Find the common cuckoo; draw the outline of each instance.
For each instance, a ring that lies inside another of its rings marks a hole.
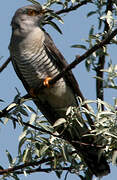
[[[19,78],[22,82],[25,88],[29,94],[34,95],[34,89],[38,89],[40,83],[44,82],[45,88],[39,90],[39,92],[34,99],[34,101],[37,106],[44,115],[49,122],[53,125],[58,119],[63,118],[67,120],[66,115],[66,110],[70,107],[78,107],[77,96],[84,100],[83,96],[75,79],[73,75],[70,71],[66,73],[64,77],[60,78],[55,84],[49,86],[49,80],[54,77],[62,71],[67,65],[67,63],[62,55],[56,47],[53,41],[49,35],[42,27],[42,23],[47,12],[48,11],[44,9],[39,5],[30,5],[18,9],[13,17],[11,24],[12,28],[12,32],[11,41],[9,47],[13,66]],[[91,172],[97,176],[107,175],[110,171],[109,167],[106,161],[104,154],[102,153],[101,157],[99,157],[99,153],[100,149],[96,146],[91,146],[93,142],[93,138],[83,138],[83,135],[89,132],[87,125],[85,124],[81,126],[80,123],[82,124],[82,119],[78,112],[78,119],[80,122],[76,127],[71,127],[72,131],[72,136],[68,129],[64,128],[64,124],[58,128],[58,132],[62,134],[62,137],[73,145],[87,165],[90,168]],[[86,142],[89,146],[85,146]]]

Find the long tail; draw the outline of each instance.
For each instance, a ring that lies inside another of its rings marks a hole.
[[[73,146],[84,161],[90,170],[95,176],[99,177],[104,176],[110,173],[110,169],[108,164],[104,155],[104,153],[100,153],[102,150],[103,149],[95,145],[94,144],[95,140],[94,139],[92,136],[87,136],[83,137],[88,133],[90,133],[88,128],[86,124],[82,118],[79,113],[78,113],[76,118],[79,120],[79,124],[77,121],[72,122],[72,126],[66,128],[62,125],[56,130],[61,134],[63,139],[67,140]],[[35,103],[38,107],[40,109],[51,124],[55,122],[59,117],[60,119],[59,115],[58,117],[55,115],[57,114],[52,111],[51,112],[51,108],[45,107],[46,106],[40,103],[42,102],[35,101]],[[49,111],[46,110],[50,109],[49,110]],[[54,120],[54,122],[51,121]],[[70,127],[70,132],[69,130]],[[47,103],[46,105],[47,106]]]
[[[88,167],[95,176],[100,177],[105,176],[110,173],[110,168],[106,160],[104,153],[101,149],[95,146],[93,147],[84,143],[85,144],[81,143],[80,147],[78,144],[74,143],[71,145],[73,145],[80,155]]]
[[[98,141],[96,145],[95,141],[96,143],[96,136],[95,138],[92,136],[85,136],[83,135],[90,134],[90,132],[86,124],[80,115],[78,115],[79,123],[76,122],[72,124],[71,131],[69,132],[69,127],[65,130],[63,134],[63,138],[67,140],[69,143],[73,145],[73,146],[84,161],[88,167],[95,176],[100,177],[104,176],[110,173],[110,169],[105,157],[104,152],[101,146],[99,146]],[[70,134],[70,132],[71,132],[73,133]],[[101,143],[101,140],[100,141]]]

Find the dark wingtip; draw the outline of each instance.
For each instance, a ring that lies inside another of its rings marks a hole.
[[[98,177],[102,177],[108,175],[110,172],[110,168],[108,164],[107,165],[107,161],[105,165],[105,161],[102,165],[102,163],[100,164],[99,165],[95,173],[96,176]]]

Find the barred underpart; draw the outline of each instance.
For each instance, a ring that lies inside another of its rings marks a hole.
[[[40,84],[38,83],[43,79],[44,79],[49,76],[52,77],[56,76],[59,72],[59,70],[57,68],[55,63],[48,57],[46,52],[44,46],[38,51],[38,53],[29,55],[31,56],[27,56],[28,52],[26,52],[23,54],[23,58],[22,56],[18,57],[14,57],[14,59],[17,63],[18,66],[20,70],[23,75],[23,76],[28,83],[30,87],[35,87],[36,84]]]

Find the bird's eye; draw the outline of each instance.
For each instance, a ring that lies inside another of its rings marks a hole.
[[[29,10],[28,8],[27,13],[29,16],[34,16],[38,15],[38,12],[34,10],[30,9]]]

